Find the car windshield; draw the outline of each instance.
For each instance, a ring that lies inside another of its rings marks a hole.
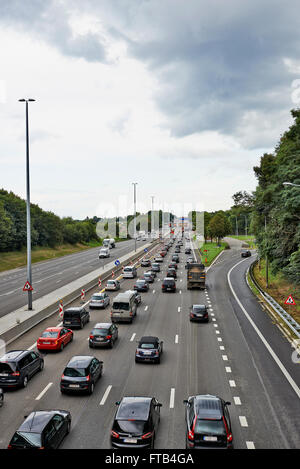
[[[39,433],[25,432],[16,432],[13,437],[11,441],[11,445],[32,447],[33,446],[37,447],[41,447],[41,436]]]
[[[129,309],[129,303],[121,302],[114,302],[113,305],[113,309],[116,310],[123,310],[128,311]]]
[[[213,435],[226,435],[226,431],[223,420],[213,420],[197,419],[196,422],[195,429],[195,433],[208,435],[212,434]]]
[[[57,338],[59,333],[57,332],[59,331],[44,331],[42,335],[43,338]]]
[[[139,348],[146,349],[155,349],[156,347],[156,345],[152,343],[140,343],[139,346]]]
[[[64,371],[64,375],[68,377],[84,377],[88,375],[88,370],[84,368],[71,368],[67,367]]]
[[[92,300],[103,300],[104,298],[104,296],[102,295],[93,295],[91,299]]]
[[[95,335],[106,336],[108,333],[108,329],[104,328],[96,328],[92,330],[91,335]]]

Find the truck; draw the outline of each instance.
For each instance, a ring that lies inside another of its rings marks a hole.
[[[103,247],[108,247],[110,249],[115,247],[115,239],[113,238],[105,238],[107,239],[103,239],[102,243]]]
[[[187,270],[187,289],[197,288],[204,289],[205,287],[205,281],[206,277],[205,268],[204,264],[200,263],[191,263],[184,266]]]

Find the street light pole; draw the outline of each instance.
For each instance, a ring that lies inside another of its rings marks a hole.
[[[29,155],[29,134],[28,111],[28,102],[32,102],[36,100],[30,98],[28,99],[19,99],[19,102],[26,102],[26,194],[27,198],[26,203],[27,232],[27,281],[32,287],[32,280],[31,257],[31,229],[30,206],[30,178]],[[28,310],[32,310],[32,291],[28,289]]]
[[[236,236],[238,236],[238,225],[237,216],[235,216],[236,222]]]
[[[245,219],[245,234],[247,238],[247,217],[248,216],[244,215]]]
[[[300,187],[300,185],[298,184],[296,184],[288,182],[283,182],[283,185],[289,185],[295,187]]]
[[[135,247],[135,253],[136,251],[136,185],[139,183],[132,183],[134,187],[134,231]]]
[[[269,285],[268,284],[268,255],[266,252],[266,262],[265,260],[266,264],[266,287],[267,289]],[[265,215],[265,233],[267,229],[267,219]]]

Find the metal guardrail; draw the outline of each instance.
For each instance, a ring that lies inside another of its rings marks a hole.
[[[258,261],[256,260],[250,265],[249,270],[250,276],[253,283],[265,300],[275,311],[283,320],[296,336],[300,339],[300,326],[298,322],[293,319],[291,315],[286,312],[284,308],[283,308],[267,293],[263,290],[257,282],[254,277],[253,270],[254,265],[256,265]]]

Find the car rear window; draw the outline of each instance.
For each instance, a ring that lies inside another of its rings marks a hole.
[[[16,367],[15,363],[1,363],[0,361],[0,374],[4,373],[6,374],[10,374],[16,371]]]
[[[58,331],[44,331],[41,337],[44,338],[57,338],[59,333]]]
[[[104,328],[97,328],[93,329],[91,334],[94,335],[106,336],[108,333],[108,329]]]
[[[129,303],[121,302],[114,302],[113,305],[113,309],[116,310],[123,310],[128,311],[129,309]]]
[[[103,300],[104,298],[104,296],[102,295],[92,295],[91,300]]]
[[[204,306],[193,306],[193,311],[196,312],[201,312],[206,310],[206,307]]]
[[[67,367],[64,371],[64,375],[68,377],[84,377],[88,375],[88,369],[84,368],[73,368]]]
[[[152,343],[140,343],[139,346],[139,348],[146,349],[152,349],[156,348],[156,345]]]
[[[223,420],[213,420],[197,419],[196,422],[195,429],[195,433],[199,434],[210,435],[210,434],[215,435],[226,435],[226,431]]]
[[[75,317],[76,318],[80,317],[80,312],[78,311],[70,311],[66,310],[64,313],[64,318],[70,319]]]
[[[134,434],[141,434],[145,433],[148,429],[148,422],[144,421],[136,420],[131,421],[127,420],[117,420],[119,421],[115,421],[114,428],[114,430],[118,432],[122,432]]]
[[[175,282],[173,281],[175,280],[164,280],[163,283],[163,285],[169,286],[173,286]]]
[[[11,445],[32,447],[33,446],[37,447],[41,447],[41,436],[39,433],[27,432],[16,432],[13,437],[11,441]]]
[[[129,419],[146,421],[148,418],[149,410],[149,406],[147,403],[143,402],[135,402],[133,401],[129,403],[128,402],[124,403],[122,403],[119,407],[116,417],[117,420],[127,420]]]

